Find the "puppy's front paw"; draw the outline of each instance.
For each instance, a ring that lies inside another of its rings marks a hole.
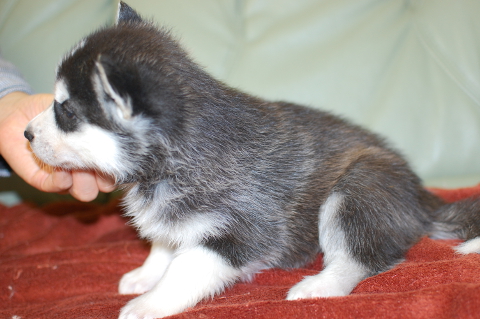
[[[157,273],[153,272],[145,267],[140,267],[123,275],[120,281],[119,286],[119,294],[141,294],[146,292],[152,289],[157,283],[161,279],[163,272]]]
[[[171,315],[179,313],[185,309],[181,307],[175,307],[175,302],[171,303],[166,302],[154,294],[148,293],[147,293],[132,300],[125,306],[121,309],[119,319],[151,319],[160,318]]]

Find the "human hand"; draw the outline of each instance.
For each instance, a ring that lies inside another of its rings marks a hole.
[[[28,183],[38,189],[45,192],[55,192],[62,193],[67,191],[74,197],[81,201],[90,201],[96,198],[99,192],[109,192],[114,191],[115,187],[112,179],[90,171],[64,171],[49,166],[36,159],[30,149],[27,141],[24,136],[24,131],[28,123],[37,115],[49,106],[53,100],[53,96],[49,94],[41,94],[31,95],[21,92],[15,92],[7,95],[0,99],[0,153],[18,175]]]

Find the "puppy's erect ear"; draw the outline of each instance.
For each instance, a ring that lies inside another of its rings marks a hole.
[[[112,60],[105,56],[99,56],[95,64],[95,71],[93,79],[95,90],[99,99],[101,104],[108,108],[108,111],[112,111],[121,118],[128,120],[132,117],[132,104],[131,99],[127,92],[124,89],[125,83],[123,83],[124,76],[123,75],[120,68],[118,68]]]
[[[143,20],[142,19],[139,14],[124,2],[120,1],[118,9],[117,18],[117,24],[121,22],[140,22]]]

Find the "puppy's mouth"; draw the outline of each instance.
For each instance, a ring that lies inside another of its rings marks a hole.
[[[33,140],[29,142],[29,147],[32,152],[32,155],[38,163],[41,168],[45,165],[53,167],[61,168],[67,170],[81,169],[83,165],[78,165],[80,164],[78,160],[72,159],[65,157],[59,156],[48,143],[38,143],[38,141]],[[40,165],[41,162],[44,165]]]

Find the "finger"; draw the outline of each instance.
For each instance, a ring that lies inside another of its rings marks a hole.
[[[113,177],[101,174],[96,174],[97,183],[98,187],[101,192],[108,193],[114,191],[116,187]]]
[[[60,192],[69,190],[72,187],[73,183],[73,178],[71,172],[69,172],[61,170],[54,170],[52,174],[51,173],[52,178],[52,182],[55,188],[58,189],[56,192]]]
[[[61,192],[67,190],[69,188],[68,175],[66,181],[59,183],[54,176],[54,174],[52,171],[48,171],[41,169],[37,169],[33,174],[27,178],[24,178],[29,184],[42,191],[47,192]]]
[[[94,200],[97,196],[99,191],[98,187],[95,173],[86,171],[72,171],[73,184],[69,191],[72,196],[81,201],[87,202]]]

